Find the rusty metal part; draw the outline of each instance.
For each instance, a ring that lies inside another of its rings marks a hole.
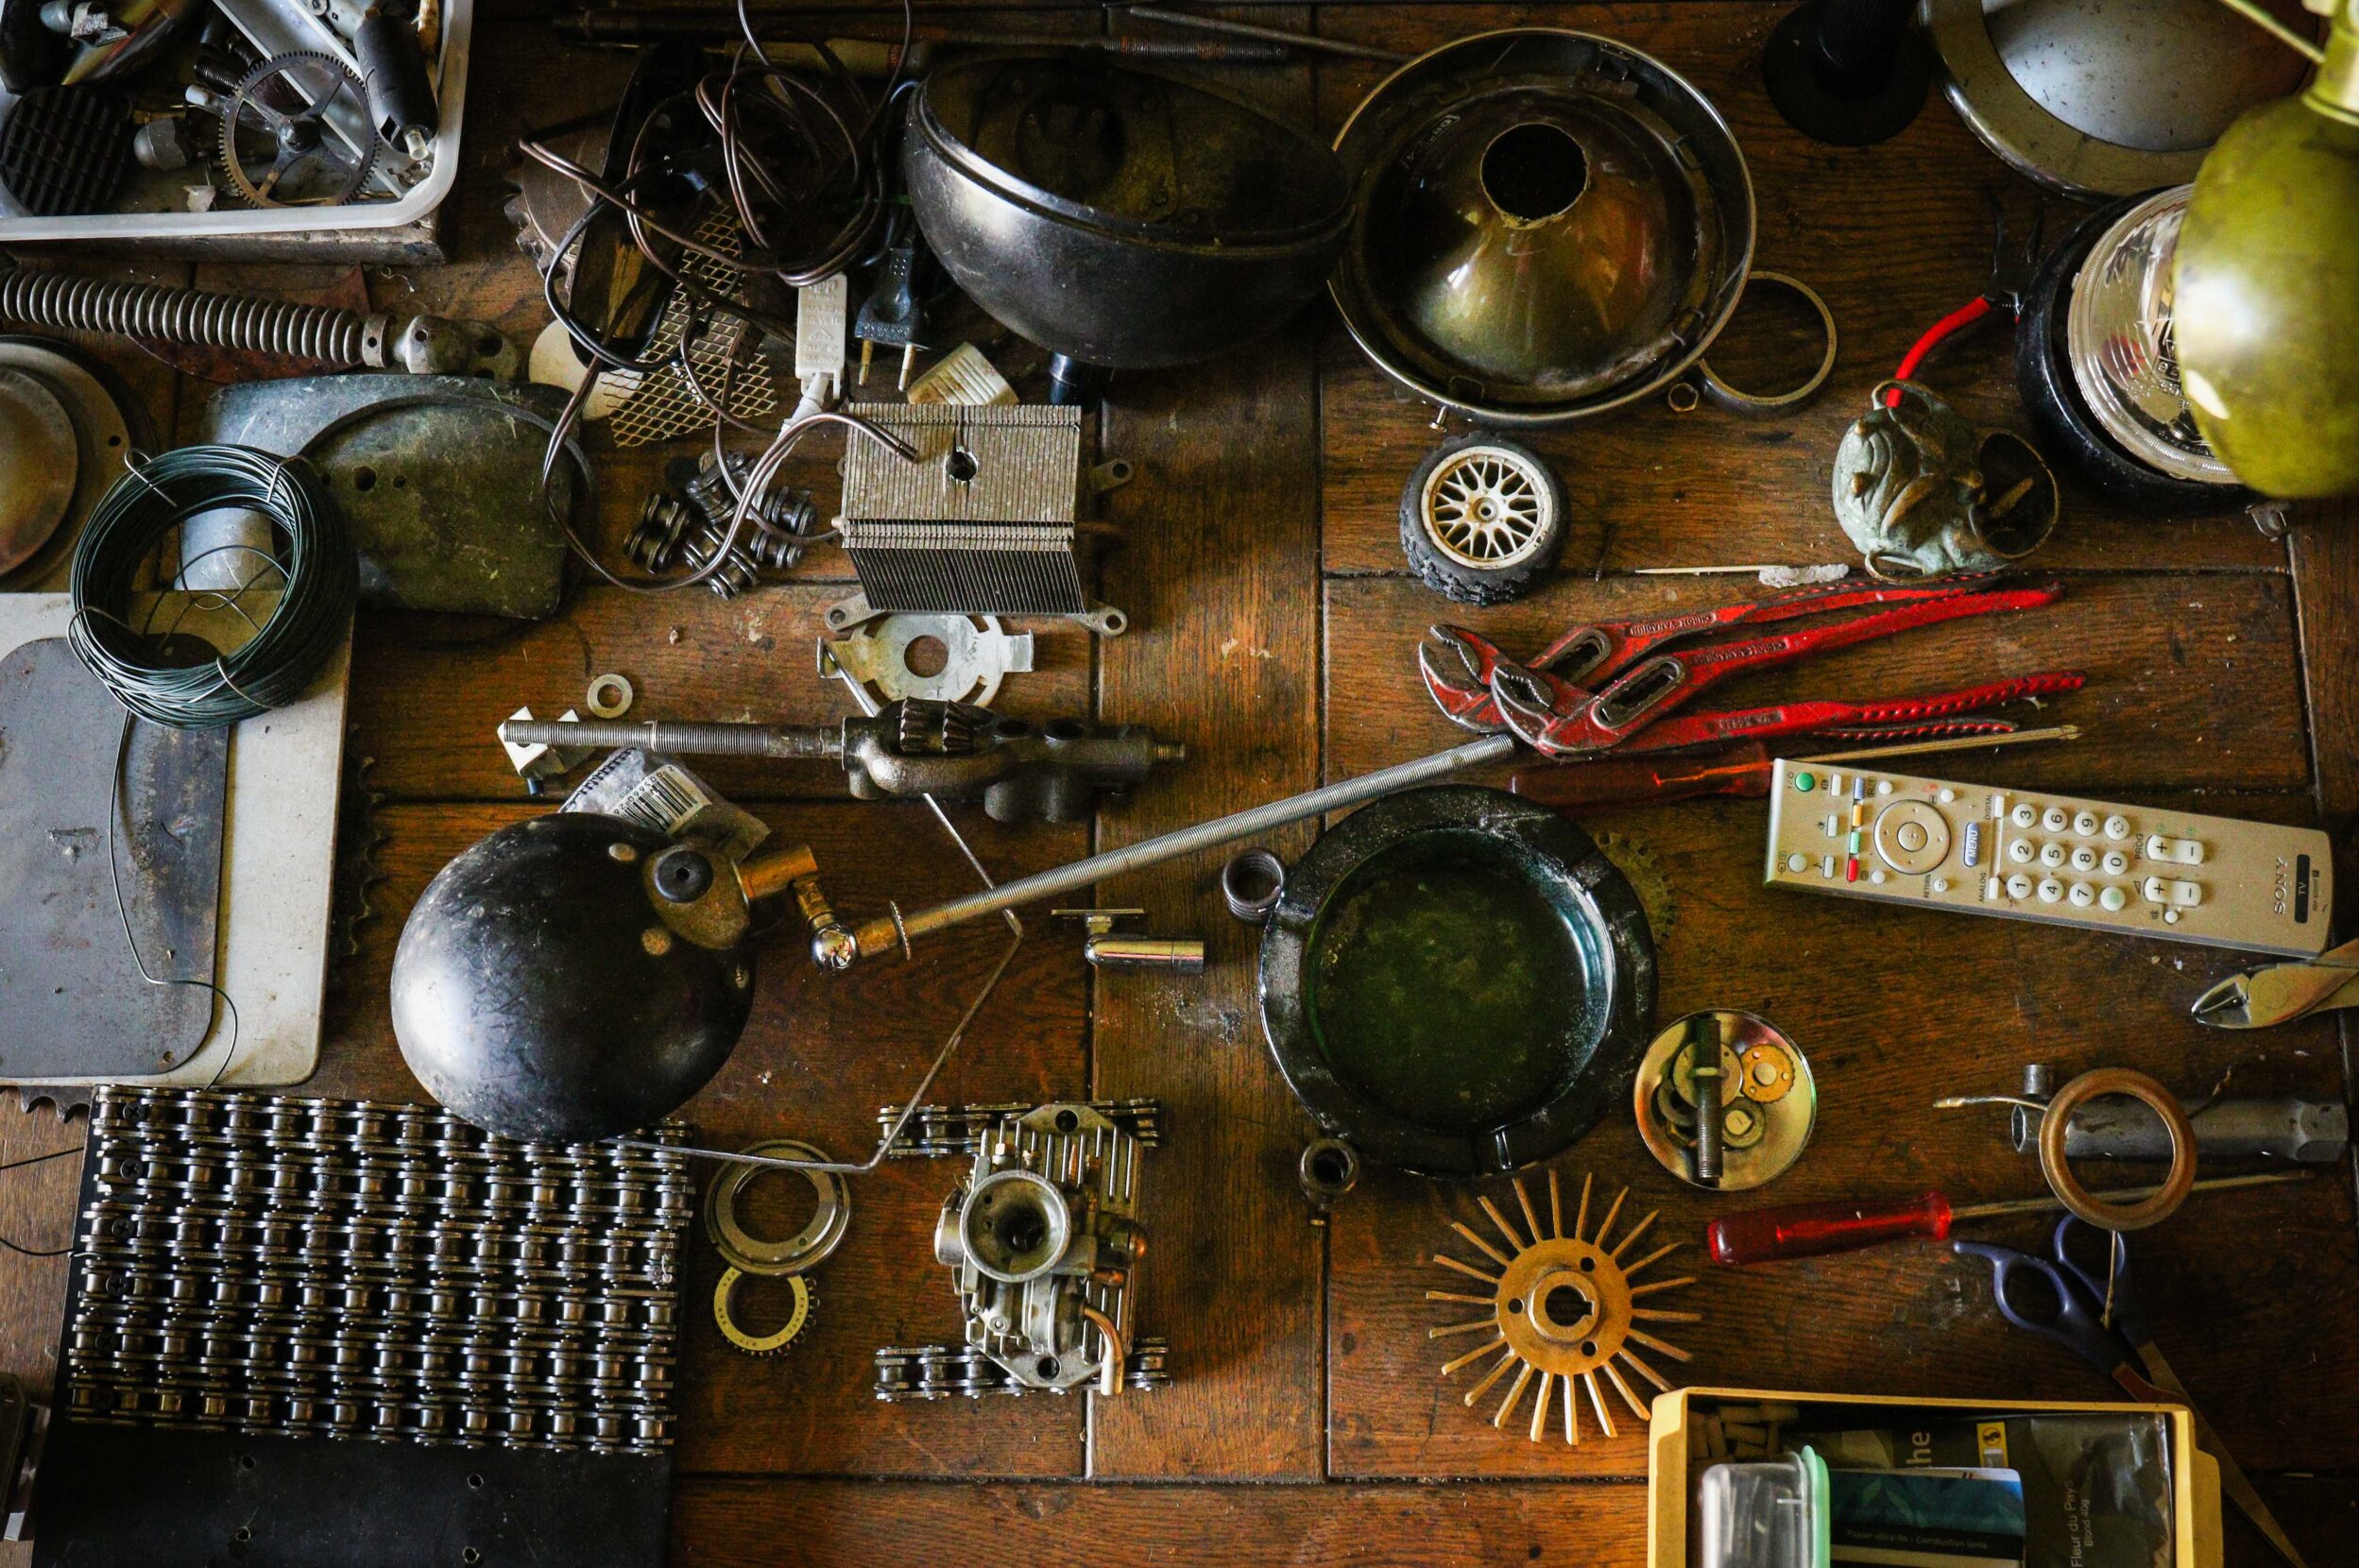
[[[1593,1177],[1584,1174],[1571,1228],[1566,1228],[1558,1172],[1547,1171],[1547,1218],[1545,1225],[1520,1177],[1511,1184],[1525,1228],[1519,1229],[1487,1196],[1477,1201],[1509,1250],[1503,1252],[1473,1226],[1453,1220],[1452,1229],[1486,1261],[1482,1266],[1437,1252],[1432,1260],[1486,1287],[1487,1295],[1427,1289],[1427,1300],[1479,1307],[1479,1316],[1428,1330],[1429,1339],[1481,1336],[1475,1348],[1453,1357],[1442,1369],[1444,1377],[1479,1366],[1482,1373],[1462,1398],[1471,1408],[1513,1368],[1514,1377],[1490,1420],[1502,1430],[1529,1389],[1537,1385],[1528,1429],[1534,1442],[1547,1430],[1554,1402],[1568,1444],[1581,1438],[1574,1383],[1584,1389],[1597,1425],[1608,1439],[1618,1435],[1600,1377],[1642,1424],[1650,1418],[1650,1403],[1633,1390],[1625,1370],[1667,1393],[1673,1388],[1633,1346],[1685,1363],[1691,1355],[1639,1324],[1701,1321],[1701,1314],[1658,1307],[1647,1299],[1693,1283],[1691,1276],[1636,1282],[1645,1270],[1684,1243],[1670,1240],[1633,1259],[1624,1258],[1658,1218],[1652,1211],[1613,1239],[1612,1234],[1630,1189],[1617,1191],[1592,1229]]]
[[[1324,1223],[1333,1204],[1353,1190],[1360,1175],[1361,1162],[1358,1152],[1346,1139],[1327,1136],[1315,1139],[1305,1147],[1297,1166],[1298,1181],[1312,1208],[1313,1223]]]
[[[348,113],[366,104],[366,90],[359,77],[333,54],[305,51],[274,56],[255,68],[220,103],[219,162],[233,192],[251,205],[262,208],[334,205],[351,201],[359,195],[376,162],[380,142],[373,132],[348,138],[331,110],[340,102]]]

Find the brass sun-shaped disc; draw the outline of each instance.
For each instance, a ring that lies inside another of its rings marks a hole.
[[[1467,1224],[1454,1220],[1451,1227],[1496,1269],[1496,1272],[1440,1253],[1433,1259],[1490,1287],[1488,1296],[1428,1289],[1427,1299],[1485,1307],[1489,1316],[1430,1329],[1430,1338],[1484,1334],[1478,1347],[1444,1364],[1444,1376],[1488,1362],[1463,1400],[1471,1407],[1513,1369],[1513,1378],[1491,1421],[1502,1429],[1529,1389],[1537,1384],[1529,1437],[1537,1441],[1547,1428],[1553,1403],[1561,1408],[1565,1441],[1578,1444],[1581,1431],[1573,1384],[1581,1381],[1598,1427],[1608,1439],[1617,1433],[1599,1382],[1600,1375],[1642,1422],[1650,1414],[1623,1374],[1626,1368],[1666,1393],[1672,1388],[1632,1346],[1685,1363],[1690,1355],[1638,1326],[1642,1322],[1699,1322],[1701,1314],[1639,1304],[1647,1297],[1693,1283],[1692,1276],[1633,1283],[1634,1277],[1683,1244],[1672,1240],[1629,1262],[1624,1259],[1660,1213],[1651,1211],[1615,1240],[1611,1236],[1629,1190],[1617,1192],[1591,1234],[1592,1178],[1584,1176],[1571,1230],[1564,1228],[1559,1175],[1547,1172],[1548,1221],[1545,1229],[1521,1179],[1511,1184],[1530,1235],[1518,1230],[1487,1197],[1477,1202],[1512,1250],[1504,1253]]]

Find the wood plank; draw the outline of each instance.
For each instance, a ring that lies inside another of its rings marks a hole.
[[[2048,669],[2079,669],[2090,677],[2086,689],[2014,713],[2027,724],[2079,724],[2082,740],[1950,764],[1990,776],[2088,794],[2136,789],[2281,790],[2306,786],[2311,773],[2301,743],[2301,682],[2291,645],[2291,596],[2284,581],[2255,575],[2156,576],[2075,574],[2061,602],[2038,610],[1949,622],[1731,682],[1696,699],[1698,709],[1739,707],[1805,696],[1867,700],[1935,692]],[[1527,657],[1571,624],[1644,617],[1758,596],[1759,589],[1713,579],[1565,579],[1517,604],[1490,610],[1452,605],[1410,581],[1362,579],[1328,581],[1327,776],[1342,778],[1444,748],[1465,736],[1441,715],[1417,681],[1415,646],[1434,622],[1462,623]]]
[[[822,1304],[814,1327],[782,1357],[753,1361],[727,1347],[711,1322],[717,1259],[697,1232],[683,1293],[680,1462],[686,1467],[744,1472],[1077,1474],[1081,1469],[1081,1401],[1036,1399],[882,1406],[872,1397],[872,1355],[880,1345],[957,1340],[961,1327],[945,1271],[932,1260],[932,1219],[957,1175],[955,1162],[897,1161],[853,1182],[853,1222],[842,1249],[812,1276]],[[731,1060],[680,1113],[709,1144],[734,1150],[764,1136],[803,1138],[842,1158],[863,1158],[874,1146],[876,1108],[907,1093],[1005,946],[997,924],[944,938],[916,965],[880,964],[847,978],[827,978],[808,963],[792,920],[757,946],[756,1014]],[[419,1099],[390,1033],[387,980],[402,920],[432,875],[479,835],[530,813],[518,807],[395,805],[383,810],[385,881],[336,999],[320,1076],[300,1093]],[[1076,945],[1042,919],[930,1098],[935,1102],[1041,1099],[1086,1093],[1082,965]],[[781,834],[809,840],[840,911],[852,917],[880,911],[886,896],[918,905],[968,890],[972,878],[921,810],[834,804],[762,813]],[[1080,827],[1005,832],[976,814],[966,827],[985,863],[1010,876],[1072,858],[1085,846]],[[801,1223],[780,1205],[780,1235]]]
[[[1119,901],[1154,910],[1157,928],[1199,931],[1212,939],[1212,965],[1204,977],[1111,977],[1098,988],[1092,1045],[1095,1082],[1104,1096],[1155,1094],[1166,1101],[1166,1145],[1147,1167],[1144,1223],[1156,1250],[1147,1266],[1142,1323],[1171,1338],[1173,1386],[1150,1399],[1101,1402],[1092,1413],[1093,1476],[1315,1477],[1321,1467],[1320,1236],[1306,1216],[1291,1167],[1308,1124],[1255,1037],[1250,943],[1216,895],[1217,853],[1168,864],[1122,880]],[[1139,462],[1145,478],[1110,497],[1109,516],[1129,524],[1128,545],[1106,565],[1106,597],[1131,609],[1135,629],[1101,651],[1101,715],[1176,734],[1190,749],[1183,774],[1099,827],[1104,849],[1310,787],[1318,778],[1316,366],[1301,323],[1218,366],[1120,378],[1102,416],[1107,448]],[[1307,843],[1300,829],[1272,841],[1285,854]],[[1277,97],[1279,112],[1307,112],[1307,99]],[[1269,20],[1299,26],[1291,10]]]
[[[1694,83],[1727,117],[1749,162],[1760,216],[1755,265],[1797,276],[1819,291],[1836,315],[1841,343],[1833,378],[1816,402],[1791,418],[1754,421],[1705,408],[1683,417],[1651,400],[1620,414],[1518,437],[1545,455],[1568,489],[1570,525],[1562,564],[1567,574],[1653,566],[1856,560],[1832,516],[1828,474],[1840,434],[1925,327],[1990,286],[1992,197],[2006,205],[2011,232],[2026,232],[2035,202],[2032,187],[1984,150],[1937,94],[1906,132],[1876,147],[1831,148],[1809,142],[1779,117],[1760,80],[1759,45],[1789,6],[1771,1],[1645,6],[1325,8],[1319,26],[1332,36],[1405,50],[1426,49],[1485,26],[1547,25],[1599,32],[1654,55]],[[1338,328],[1323,339],[1326,568],[1332,572],[1403,572],[1397,536],[1401,488],[1419,458],[1443,437],[1430,427],[1432,409],[1395,390]],[[2106,503],[2068,476],[2063,520],[2038,563],[2056,568],[2283,570],[2283,551],[2231,513],[2168,522]],[[1942,347],[1922,376],[1974,422],[2028,431],[2012,381],[2010,333],[1993,321]],[[1382,66],[1345,60],[1321,70],[1321,121],[1337,127],[1383,75]],[[2044,238],[2054,246],[2082,211],[2051,198]],[[1750,306],[1731,325],[1725,360],[1759,327]]]
[[[1641,1487],[1523,1485],[1451,1490],[1400,1485],[1160,1486],[761,1482],[692,1476],[675,1485],[673,1510],[674,1558],[683,1565],[891,1563],[910,1568],[952,1568],[1003,1554],[1041,1568],[1106,1568],[1114,1563],[1187,1562],[1215,1568],[1273,1562],[1350,1562],[1362,1568],[1426,1568],[1432,1563],[1568,1562],[1590,1568],[1636,1568],[1645,1561],[1645,1494]]]

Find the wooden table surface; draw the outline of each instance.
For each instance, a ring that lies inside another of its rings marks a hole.
[[[1100,975],[1043,919],[933,1098],[979,1100],[1154,1095],[1165,1103],[1165,1143],[1146,1159],[1142,1327],[1171,1340],[1171,1387],[1152,1394],[882,1406],[869,1395],[875,1347],[956,1338],[954,1301],[928,1242],[951,1164],[898,1162],[858,1183],[850,1236],[817,1274],[818,1324],[787,1356],[755,1361],[724,1345],[704,1310],[716,1263],[700,1244],[686,1286],[673,1556],[682,1563],[1642,1562],[1645,1454],[1636,1431],[1567,1448],[1495,1431],[1437,1377],[1428,1257],[1480,1192],[1374,1170],[1324,1228],[1311,1223],[1292,1168],[1311,1127],[1272,1065],[1256,1015],[1252,937],[1222,912],[1208,854],[1101,890],[1212,947],[1202,977]],[[1841,323],[1841,356],[1825,397],[1767,423],[1649,405],[1532,439],[1562,473],[1573,509],[1561,576],[1530,601],[1490,612],[1447,606],[1406,575],[1395,537],[1399,486],[1437,435],[1354,349],[1323,301],[1274,338],[1213,366],[1120,378],[1100,417],[1101,448],[1139,469],[1105,509],[1125,532],[1101,584],[1134,629],[1106,642],[1043,622],[1038,672],[1010,680],[1004,707],[1147,724],[1186,742],[1189,759],[1086,827],[971,827],[993,872],[1012,876],[1437,749],[1458,738],[1418,690],[1410,651],[1425,623],[1446,614],[1522,649],[1564,623],[1751,596],[1749,578],[1640,578],[1633,568],[1845,559],[1826,494],[1835,440],[1922,328],[1986,285],[1993,200],[2026,222],[2035,192],[1982,149],[1938,97],[1898,140],[1858,151],[1810,145],[1770,109],[1757,66],[1779,0],[1683,0],[1666,5],[1253,9],[1255,19],[1413,51],[1488,26],[1539,22],[1600,31],[1658,56],[1715,99],[1741,137],[1760,201],[1758,264],[1812,281]],[[1758,883],[1764,805],[1732,801],[1615,811],[1589,823],[1641,844],[1665,872],[1659,1017],[1724,1005],[1769,1015],[1808,1051],[1822,1099],[1812,1148],[1768,1196],[2029,1195],[2040,1182],[1990,1113],[1930,1111],[1938,1095],[2011,1090],[2025,1062],[2140,1066],[2179,1090],[2345,1096],[2345,1048],[2331,1019],[2241,1036],[2195,1027],[2187,1002],[2235,960],[2207,950],[1766,892]],[[1877,697],[2069,665],[2091,678],[2050,715],[2084,727],[2077,744],[1943,761],[1969,776],[2350,830],[2359,800],[2359,553],[2352,509],[2303,508],[2280,542],[2237,515],[2162,521],[2103,504],[2068,477],[2065,520],[2037,564],[2069,585],[2050,610],[1950,625],[1821,659],[1746,691]],[[790,582],[734,602],[583,588],[561,618],[480,652],[437,651],[416,622],[365,616],[354,666],[352,750],[369,759],[384,882],[336,988],[315,1094],[416,1097],[387,1025],[387,970],[403,914],[429,877],[481,834],[530,812],[490,731],[517,705],[563,708],[598,671],[627,674],[642,715],[815,721],[846,707],[812,671],[818,611],[849,579],[840,554],[823,551]],[[2162,1346],[2315,1563],[2347,1561],[2359,1507],[2359,1254],[2348,1167],[2304,1185],[2204,1198],[2135,1242]],[[1691,1382],[2024,1400],[2106,1398],[2110,1386],[2065,1352],[2000,1324],[1981,1265],[1926,1243],[1738,1273],[1694,1259]],[[733,1059],[685,1112],[715,1144],[787,1134],[858,1152],[879,1104],[905,1091],[998,953],[996,925],[938,939],[917,963],[824,978],[784,940],[764,956],[755,1017]],[[525,342],[546,318],[499,208],[512,138],[610,100],[629,58],[561,48],[526,0],[505,0],[482,18],[449,266],[365,275],[377,307],[485,316]],[[713,764],[711,778],[817,854],[839,907],[861,916],[965,892],[966,878],[920,808],[850,803],[829,767]],[[1659,1170],[1617,1116],[1555,1163],[1631,1188],[1666,1235],[1695,1236],[1715,1207]],[[0,1271],[0,1363],[46,1386],[65,1265],[15,1256]],[[1975,421],[2022,427],[2003,327],[1944,348],[1924,377]],[[1329,134],[1381,68],[1329,60],[1245,78],[1275,110]],[[68,1236],[74,1159],[10,1173],[1,1235],[36,1249]],[[606,545],[615,547],[665,451],[599,454]],[[125,268],[128,274],[303,294],[333,283],[327,268]],[[203,387],[110,348],[167,429],[188,423]],[[986,329],[980,339],[1033,399],[1045,391],[1039,355]],[[0,1152],[13,1158],[79,1135],[10,1110]],[[1023,26],[1092,28],[1096,10],[1041,10]],[[2273,1560],[2231,1517],[2231,1562]],[[833,449],[801,467],[829,502]],[[2033,1220],[1988,1232],[2036,1245]],[[2077,213],[2051,201],[2050,239]]]

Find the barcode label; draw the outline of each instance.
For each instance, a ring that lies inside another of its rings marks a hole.
[[[611,813],[670,838],[678,836],[683,824],[713,803],[689,773],[668,763],[653,771],[627,791],[611,809]]]

